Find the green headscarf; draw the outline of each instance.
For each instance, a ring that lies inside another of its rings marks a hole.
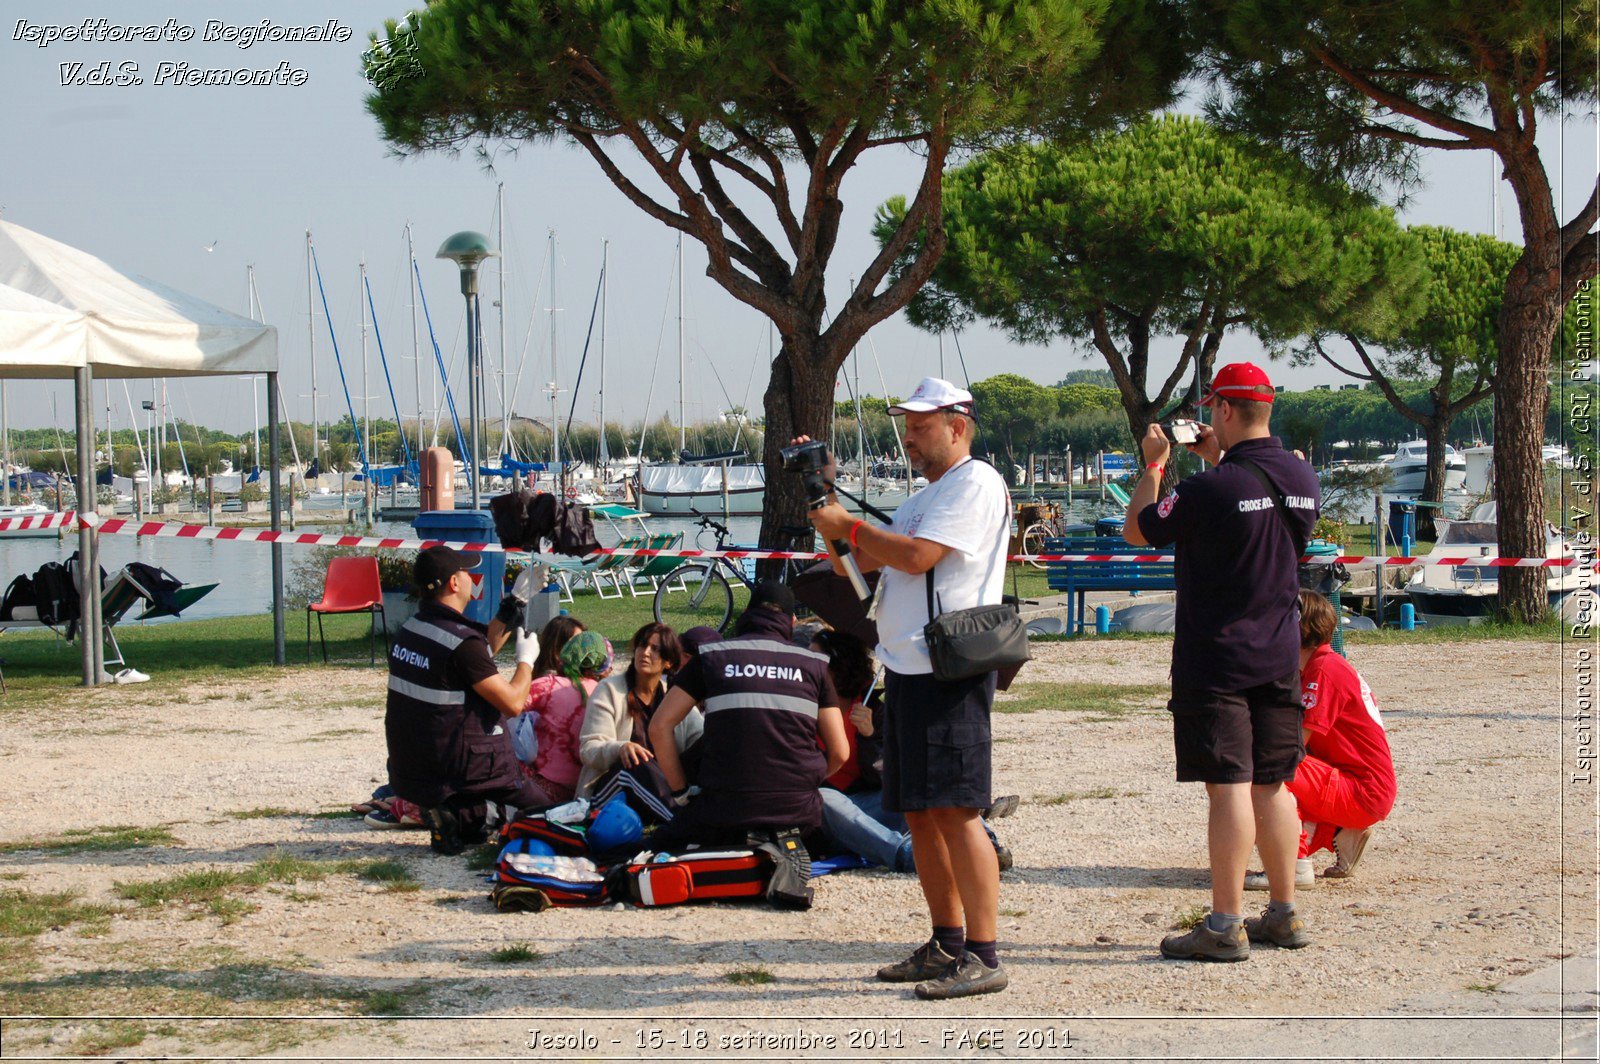
[[[579,692],[581,700],[586,704],[587,692],[582,683],[583,678],[599,679],[611,670],[613,661],[613,649],[608,640],[598,632],[584,631],[575,635],[564,645],[560,654],[561,673],[568,678]]]

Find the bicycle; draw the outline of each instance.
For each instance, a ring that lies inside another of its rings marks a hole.
[[[1019,520],[1032,507],[1032,521],[1023,528],[1018,540],[1019,552],[1024,555],[1035,556],[1045,553],[1046,540],[1064,535],[1062,507],[1052,502],[1038,502],[1018,504]],[[1027,562],[1037,569],[1043,570],[1048,568],[1049,563],[1037,560]]]
[[[730,575],[748,591],[753,591],[756,583],[738,560],[720,557],[688,560],[663,577],[654,594],[652,607],[655,620],[681,633],[693,627],[708,626],[722,633],[733,618],[734,593]],[[728,542],[731,533],[727,526],[695,511],[699,518],[695,544],[699,549],[720,551],[730,549]],[[792,558],[786,562],[781,580],[787,583],[810,562]],[[784,526],[779,530],[791,544],[799,538],[813,536],[813,529]]]

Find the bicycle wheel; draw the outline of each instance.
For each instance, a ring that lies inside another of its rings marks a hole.
[[[653,613],[657,622],[668,625],[680,633],[697,626],[708,626],[722,632],[732,618],[733,594],[725,575],[710,562],[691,562],[678,567],[663,578],[653,597]]]
[[[1027,555],[1037,555],[1045,552],[1045,539],[1051,535],[1051,531],[1045,524],[1037,523],[1029,526],[1022,534],[1019,543],[1021,553]],[[1027,563],[1038,569],[1043,570],[1048,568],[1049,563],[1036,560]]]

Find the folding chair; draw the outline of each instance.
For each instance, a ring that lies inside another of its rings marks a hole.
[[[605,599],[623,597],[624,579],[631,588],[631,570],[638,566],[636,557],[625,552],[649,546],[651,537],[641,535],[624,537],[615,548],[618,553],[603,555],[591,566],[587,567],[585,574],[599,597]],[[609,581],[614,594],[607,596],[604,586]]]
[[[629,589],[635,597],[645,594],[653,594],[661,579],[685,562],[684,558],[673,555],[662,556],[658,555],[648,559],[646,563],[632,574],[633,578],[629,583]],[[684,533],[679,532],[650,535],[649,548],[657,550],[674,550],[680,547],[684,540]],[[645,581],[644,590],[640,590],[637,582],[640,578]]]
[[[307,606],[307,658],[311,661],[310,630],[312,613],[317,615],[319,637],[325,664],[328,658],[322,618],[325,614],[370,613],[372,618],[372,627],[370,664],[375,664],[375,651],[378,634],[382,630],[387,659],[389,643],[384,613],[377,558],[370,556],[336,557],[329,562],[322,599]]]

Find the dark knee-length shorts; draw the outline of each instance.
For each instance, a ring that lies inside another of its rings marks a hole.
[[[888,670],[885,683],[886,708],[883,741],[883,809],[901,812],[940,808],[985,808],[991,803],[991,741],[990,718],[997,676],[992,672],[961,681],[938,681],[930,674],[899,674]]]
[[[1300,733],[1303,714],[1298,670],[1281,679],[1237,692],[1174,690],[1169,706],[1173,719],[1178,782],[1274,784],[1290,781],[1305,752]]]

